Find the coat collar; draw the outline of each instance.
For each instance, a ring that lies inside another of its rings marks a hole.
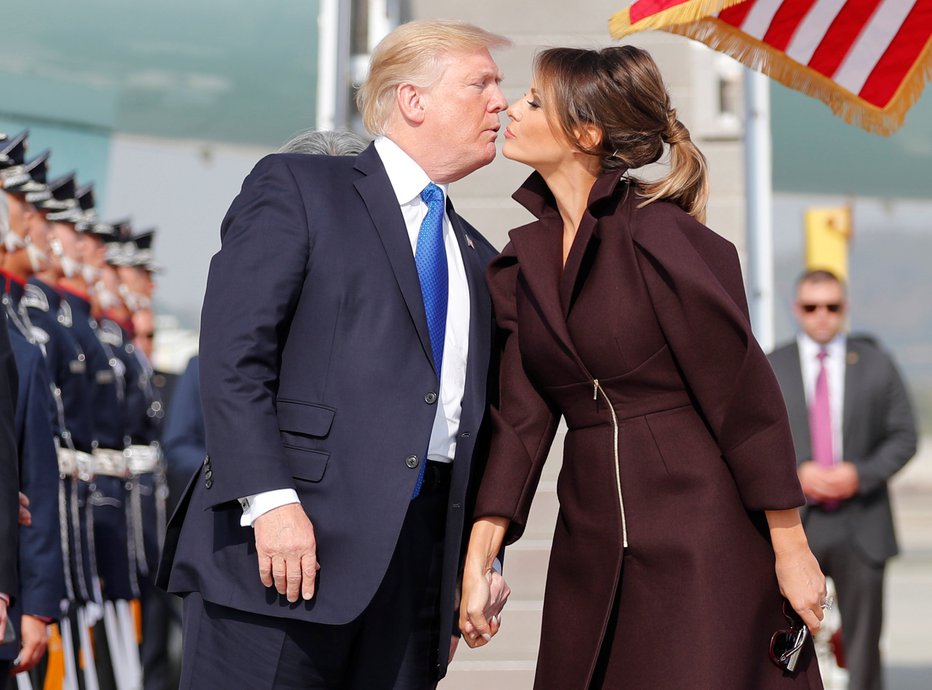
[[[584,269],[600,241],[597,230],[599,218],[614,212],[628,188],[625,168],[604,173],[597,179],[590,192],[587,207],[565,265],[562,265],[562,241],[563,223],[556,206],[555,198],[538,172],[533,173],[512,197],[537,217],[538,221],[512,230],[509,235],[522,268],[522,276],[533,294],[552,331],[568,353],[585,368],[577,354],[567,327],[566,320],[577,296],[580,279],[585,273]]]

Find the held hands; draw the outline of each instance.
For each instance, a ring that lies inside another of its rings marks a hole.
[[[28,509],[29,505],[29,498],[23,493],[19,491],[19,508],[18,521],[21,526],[31,526],[31,514]]]
[[[798,469],[798,474],[801,486],[806,497],[819,502],[838,501],[848,499],[857,492],[859,485],[859,479],[856,466],[850,462],[842,462],[830,467],[821,466],[811,460],[801,464]]]
[[[320,568],[316,553],[316,540],[313,526],[300,503],[291,503],[276,508],[258,517],[253,524],[257,551],[260,581],[267,587],[275,587],[279,594],[286,596],[289,602],[294,603],[298,601],[299,596],[305,600],[311,600],[315,593],[317,572]]]
[[[467,644],[473,648],[483,646],[498,632],[501,626],[501,613],[511,592],[510,588],[501,574],[489,568],[478,568],[467,564],[463,579],[459,627]]]
[[[0,643],[2,643],[5,638],[6,626],[10,624],[8,617],[8,610],[6,600],[0,596]]]

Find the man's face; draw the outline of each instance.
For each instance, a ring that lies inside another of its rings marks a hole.
[[[426,110],[422,126],[424,136],[437,144],[440,161],[436,167],[443,171],[444,179],[434,180],[443,183],[452,182],[491,162],[496,154],[495,143],[500,126],[499,113],[508,106],[500,87],[501,75],[487,48],[474,52],[456,52],[449,55],[448,64],[439,80],[432,86],[421,91]]]
[[[84,263],[95,268],[102,269],[106,264],[106,247],[103,239],[96,235],[88,233],[78,233],[78,239],[77,246],[79,254],[79,259]]]
[[[823,345],[829,342],[841,331],[844,326],[847,308],[844,289],[840,283],[832,280],[823,280],[819,281],[804,281],[798,287],[796,303],[794,305],[794,313],[804,333],[817,343]]]
[[[11,229],[22,238],[26,236],[31,219],[35,212],[31,204],[27,203],[19,194],[9,193],[0,191],[0,193],[6,194],[9,212],[9,225]]]
[[[147,273],[143,268],[134,266],[122,266],[117,269],[121,281],[131,292],[152,297],[152,283]]]

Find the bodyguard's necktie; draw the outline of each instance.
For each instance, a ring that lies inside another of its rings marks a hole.
[[[439,382],[442,364],[448,299],[448,270],[443,238],[444,193],[436,184],[429,183],[421,193],[420,197],[428,205],[428,210],[419,230],[415,254],[415,261],[421,288],[432,352]],[[427,463],[426,450],[412,498],[416,498],[421,488]]]
[[[825,467],[832,467],[835,463],[833,443],[832,422],[829,391],[828,374],[825,364],[827,351],[821,347],[817,356],[819,363],[819,369],[816,380],[814,394],[809,410],[812,451],[812,458],[819,465]],[[823,509],[834,510],[838,505],[837,500],[822,503]]]

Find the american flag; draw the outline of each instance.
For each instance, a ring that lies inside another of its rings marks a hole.
[[[898,128],[932,74],[932,0],[638,0],[611,18],[610,29],[616,39],[645,29],[659,29],[688,36],[729,55],[787,85],[825,101],[836,114],[871,131],[887,134]]]

